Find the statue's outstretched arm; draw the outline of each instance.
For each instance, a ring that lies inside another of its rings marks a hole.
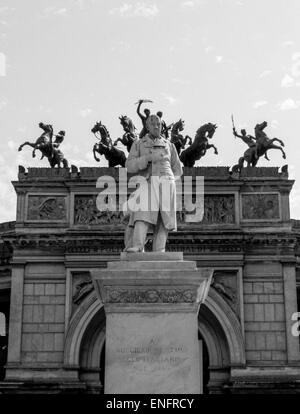
[[[241,135],[240,135],[236,132],[234,132],[235,137],[241,138],[242,140],[243,136]]]
[[[54,133],[52,125],[47,126],[49,127],[50,135],[50,142],[52,145],[53,141],[53,137]]]
[[[138,105],[137,108],[137,113],[141,119],[143,122],[145,118],[140,111],[141,106],[143,102],[144,101],[140,100]]]

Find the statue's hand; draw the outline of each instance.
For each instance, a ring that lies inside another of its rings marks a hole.
[[[168,156],[161,153],[157,153],[153,152],[155,153],[150,153],[147,157],[147,161],[150,162],[154,163],[158,161],[161,161],[167,158],[168,158]]]

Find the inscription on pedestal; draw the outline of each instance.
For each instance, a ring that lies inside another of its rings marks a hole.
[[[182,364],[186,359],[187,347],[181,344],[174,346],[166,346],[164,347],[156,345],[153,339],[152,339],[149,344],[132,347],[121,347],[116,349],[116,353],[121,363],[129,364],[133,370],[144,373],[169,370]]]
[[[175,312],[177,313],[129,313],[107,314],[106,370],[105,393],[152,393],[156,394],[165,393],[200,393],[198,354],[197,319],[192,313]]]

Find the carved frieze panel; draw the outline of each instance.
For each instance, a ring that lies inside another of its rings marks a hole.
[[[107,225],[112,224],[117,225],[115,224],[123,225],[127,224],[124,215],[121,211],[109,211],[111,210],[101,211],[98,209],[96,204],[97,194],[92,194],[88,195],[75,195],[74,204],[74,225],[94,225],[105,224]]]
[[[279,194],[273,193],[254,193],[252,194],[242,194],[242,219],[247,220],[278,220],[280,217],[279,198]]]
[[[99,211],[96,204],[97,194],[90,194],[88,195],[75,195],[74,202],[74,225],[103,225],[116,224],[124,226],[127,224],[127,218],[119,211]],[[235,199],[234,194],[208,194],[204,196],[204,215],[201,224],[235,224]],[[183,211],[178,211],[177,214],[178,225],[187,224],[185,220],[187,214],[192,214],[194,213],[186,212],[183,207]]]
[[[204,213],[202,221],[200,223],[205,225],[216,224],[235,224],[235,199],[234,194],[204,194]],[[186,220],[186,215],[194,213],[186,212],[183,208],[183,211],[178,211],[177,216],[178,224],[184,224]]]
[[[60,195],[28,195],[27,212],[27,220],[32,221],[63,221],[67,220],[67,200],[66,196]]]

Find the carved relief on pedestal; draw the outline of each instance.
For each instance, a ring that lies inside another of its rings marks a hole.
[[[66,197],[58,195],[28,195],[27,212],[27,220],[34,221],[63,221],[67,220],[67,214]]]
[[[279,195],[274,193],[273,194],[267,193],[254,193],[252,194],[242,194],[242,218],[246,220],[272,220],[280,218],[279,201]]]
[[[161,287],[156,289],[138,288],[124,288],[109,287],[107,290],[107,295],[106,302],[109,303],[191,303],[195,302],[196,298],[196,289],[193,290],[185,287],[175,288],[165,288]]]

